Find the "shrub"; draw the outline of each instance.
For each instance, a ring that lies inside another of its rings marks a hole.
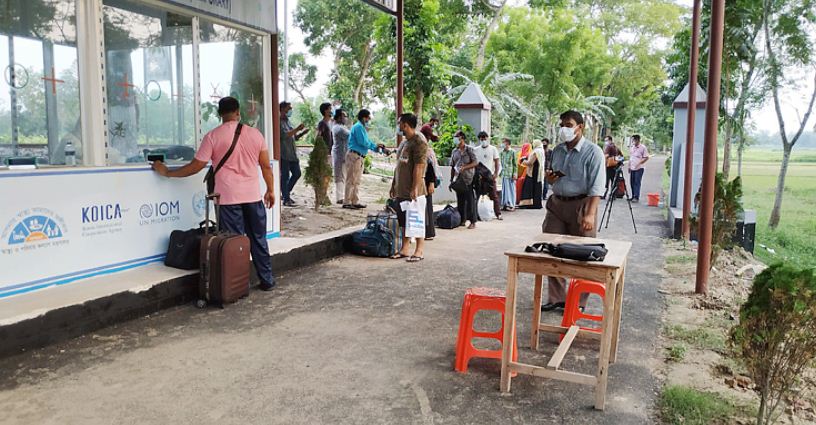
[[[458,121],[458,114],[455,108],[450,106],[440,119],[440,125],[438,130],[439,140],[432,143],[432,148],[441,164],[444,158],[450,158],[454,148],[458,143],[454,136],[460,130],[465,133],[469,142],[474,142],[476,137],[473,128],[468,125],[459,126]]]
[[[775,264],[755,277],[751,292],[740,310],[740,323],[732,329],[731,340],[737,354],[743,359],[748,373],[754,381],[760,396],[760,405],[757,415],[757,425],[773,423],[777,418],[774,414],[785,396],[790,395],[806,367],[811,365],[816,354],[816,275],[812,269],[803,270],[789,265]]]
[[[328,159],[329,153],[328,148],[324,140],[319,135],[315,137],[313,142],[314,146],[309,156],[308,164],[305,171],[305,181],[314,188],[315,196],[315,211],[321,206],[330,206],[331,202],[328,196],[328,191],[330,180],[332,176],[332,169]]]
[[[718,394],[698,391],[691,388],[680,386],[667,386],[663,391],[659,400],[661,415],[664,423],[669,424],[698,425],[707,425],[713,422],[731,417],[736,413],[736,407],[730,402]]]
[[[741,178],[737,177],[730,182],[726,182],[724,177],[721,173],[717,173],[715,180],[713,215],[712,243],[710,264],[712,268],[720,252],[725,249],[729,249],[734,246],[734,235],[738,218],[743,211],[742,200],[743,193],[742,189]],[[696,212],[691,218],[692,232],[699,236],[699,210],[701,199],[701,188],[693,199]]]

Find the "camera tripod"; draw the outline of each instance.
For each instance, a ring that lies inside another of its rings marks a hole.
[[[637,229],[632,208],[631,199],[628,188],[623,173],[622,166],[618,165],[615,171],[614,183],[610,187],[610,189],[607,194],[608,198],[602,216],[600,224],[607,228],[611,217],[611,213],[614,202],[617,197],[617,189],[621,184],[623,187],[624,195],[628,204],[634,230],[637,234]],[[604,219],[606,219],[606,223],[604,226]]]

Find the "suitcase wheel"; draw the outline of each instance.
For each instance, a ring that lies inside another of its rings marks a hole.
[[[195,302],[195,306],[200,309],[202,309],[206,307],[207,305],[207,301],[203,299],[199,299]]]

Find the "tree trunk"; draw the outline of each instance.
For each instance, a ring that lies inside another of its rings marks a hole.
[[[792,147],[790,144],[785,144],[784,147],[782,163],[779,174],[777,184],[774,204],[769,221],[769,227],[774,229],[778,226],[780,219],[780,213],[785,181],[789,163]]]
[[[732,119],[727,119],[725,125],[725,129],[724,146],[723,155],[722,170],[723,176],[725,181],[728,181],[730,172],[731,147],[732,143],[732,136],[733,130]]]
[[[744,140],[742,140],[739,147],[738,148],[738,177],[742,177],[742,171],[743,155],[745,147],[744,146]]]
[[[423,110],[423,106],[425,94],[421,87],[417,86],[415,89],[415,95],[413,113],[421,120]]]
[[[370,40],[364,47],[364,55],[363,60],[360,66],[360,72],[358,82],[354,92],[354,97],[355,105],[358,109],[363,107],[363,90],[365,81],[371,62],[374,50]]]
[[[475,63],[475,69],[477,72],[482,70],[485,60],[486,48],[490,35],[500,20],[505,6],[508,0],[503,0],[501,4],[494,9],[494,14],[481,39],[479,49]],[[492,6],[487,2],[488,6]]]

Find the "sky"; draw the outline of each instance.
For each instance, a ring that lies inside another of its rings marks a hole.
[[[780,102],[788,132],[798,129],[799,121],[798,117],[807,106],[808,96],[814,90],[813,70],[798,69],[787,73],[795,83],[780,93]],[[308,51],[303,42],[304,35],[293,23],[292,14],[297,5],[297,0],[287,0],[288,14],[289,53],[302,52],[307,54],[307,61],[315,65],[332,63],[330,54],[326,51],[319,57],[308,56]],[[766,131],[770,133],[775,133],[779,131],[776,113],[773,104],[772,99],[769,94],[768,100],[759,110],[752,113],[751,121],[758,131]],[[305,92],[307,96],[318,96],[328,83],[330,72],[318,72],[317,77],[317,82]],[[805,130],[816,131],[816,113],[813,113]],[[687,8],[691,15],[692,0],[674,0],[679,4]],[[279,28],[284,28],[283,13],[278,16]],[[517,5],[525,4],[525,0],[510,0],[510,4]],[[290,89],[289,94],[290,99],[296,96]],[[283,1],[279,0],[279,7],[283,9]],[[281,84],[281,93],[283,93],[283,88]]]

